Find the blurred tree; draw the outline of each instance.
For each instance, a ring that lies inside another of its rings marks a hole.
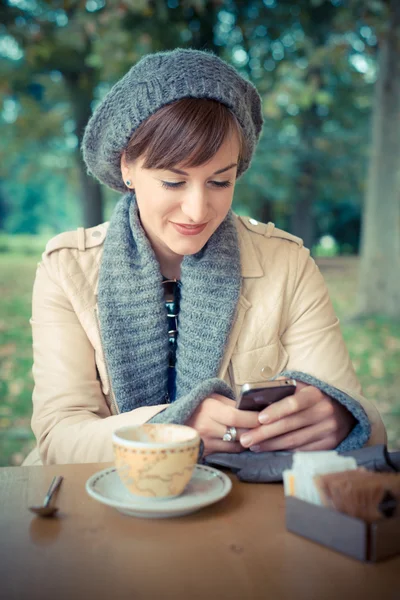
[[[0,231],[4,231],[5,229],[5,225],[6,219],[10,209],[9,204],[7,200],[4,192],[0,183]]]
[[[31,98],[33,103],[42,104],[46,82],[35,81],[39,76],[47,75],[51,78],[54,73],[61,76],[70,100],[70,114],[74,119],[74,131],[76,138],[74,150],[78,167],[81,175],[82,196],[84,209],[85,221],[88,225],[101,220],[102,212],[102,196],[100,186],[93,180],[87,177],[79,155],[79,146],[82,136],[83,128],[91,113],[91,104],[95,87],[97,83],[97,71],[84,61],[90,51],[91,39],[86,27],[85,12],[81,10],[86,3],[69,1],[55,3],[48,0],[41,0],[29,2],[6,2],[2,0],[0,4],[0,19],[11,39],[16,41],[23,53],[23,57],[8,82],[10,96],[19,98],[22,103],[26,97]],[[18,127],[25,124],[17,119]],[[38,127],[32,129],[38,136]],[[33,113],[39,112],[35,106]]]
[[[381,1],[303,0],[120,0],[116,2],[104,0],[0,0],[0,70],[4,83],[0,85],[0,93],[7,104],[8,124],[1,127],[12,129],[7,143],[0,138],[0,171],[13,189],[14,199],[21,203],[24,189],[17,191],[10,174],[21,184],[21,171],[31,187],[40,185],[43,199],[43,220],[53,220],[57,206],[48,180],[55,178],[60,202],[77,205],[80,181],[82,204],[87,205],[85,222],[88,226],[103,219],[102,195],[113,203],[116,197],[87,176],[79,152],[79,145],[84,125],[93,107],[127,69],[146,52],[182,46],[213,49],[254,81],[261,93],[266,124],[252,168],[238,183],[235,198],[235,209],[289,228],[311,246],[315,238],[334,226],[327,216],[339,201],[344,206],[359,207],[363,193],[372,87],[375,79],[376,26],[385,18],[377,14],[368,22],[359,6]],[[64,217],[72,219],[69,207]],[[27,162],[37,167],[30,172]],[[39,170],[48,175],[40,177]],[[11,147],[14,160],[9,157]]]
[[[372,124],[372,145],[362,231],[360,282],[358,302],[359,315],[379,314],[400,318],[400,199],[399,194],[400,184],[400,7],[398,0],[389,0],[387,4],[388,10],[387,25],[380,35],[379,70],[378,80],[375,88],[374,109]]]
[[[19,233],[38,234],[40,230],[41,216],[42,200],[38,190],[29,188],[24,196],[23,202],[21,208],[21,218],[19,221],[18,225],[15,229],[15,233]]]
[[[253,166],[238,189],[238,205],[249,204],[254,212],[262,219],[264,202],[268,202],[276,220],[304,239],[307,246],[311,247],[321,228],[314,223],[317,214],[316,202],[324,202],[329,211],[338,200],[359,203],[361,199],[366,156],[367,128],[374,71],[376,39],[372,29],[357,15],[348,3],[331,0],[296,1],[288,0],[253,0],[253,2],[229,4],[231,19],[222,12],[222,33],[217,29],[218,38],[224,46],[224,54],[253,79],[263,96],[266,121],[258,153],[253,162]],[[249,194],[249,187],[258,191],[259,203],[255,194]]]
[[[36,82],[37,77],[60,75],[65,88],[64,99],[70,100],[66,111],[74,124],[73,130],[76,140],[73,150],[79,175],[85,226],[91,226],[103,221],[103,189],[96,180],[88,176],[79,151],[85,126],[92,112],[92,106],[99,89],[99,82],[105,79],[112,83],[146,52],[171,48],[189,43],[193,47],[206,47],[217,50],[213,43],[212,32],[219,2],[215,0],[189,0],[182,2],[151,0],[108,2],[101,0],[63,0],[55,3],[50,0],[32,0],[28,2],[0,0],[0,20],[10,39],[17,43],[23,54],[18,64],[11,69],[6,65],[9,77],[6,87],[8,95],[23,102],[22,97],[28,97],[36,103],[43,106],[47,81]],[[24,126],[23,120],[17,119],[16,127]],[[105,84],[100,95],[104,94],[110,86]],[[38,135],[38,129],[34,128],[31,133]]]

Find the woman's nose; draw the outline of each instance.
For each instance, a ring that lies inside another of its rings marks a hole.
[[[192,223],[199,224],[204,222],[208,213],[207,200],[206,192],[202,191],[189,193],[188,195],[182,203],[181,208],[183,213]]]

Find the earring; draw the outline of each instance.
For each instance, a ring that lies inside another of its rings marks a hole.
[[[127,187],[128,187],[133,183],[129,180],[129,179],[125,181],[127,182],[125,182]]]

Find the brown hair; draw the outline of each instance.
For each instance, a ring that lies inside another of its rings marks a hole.
[[[168,169],[179,164],[189,168],[205,164],[215,155],[229,134],[235,131],[239,140],[239,161],[247,157],[248,151],[247,144],[242,129],[235,116],[226,105],[214,100],[205,98],[185,98],[164,106],[143,122],[133,134],[125,151],[127,163],[132,162],[141,156],[145,157],[143,168]]]

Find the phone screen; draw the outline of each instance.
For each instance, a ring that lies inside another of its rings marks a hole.
[[[236,404],[236,408],[244,410],[248,410],[259,411],[273,403],[295,393],[296,388],[296,384],[288,384],[265,387],[260,387],[257,389],[249,389],[243,392]]]

